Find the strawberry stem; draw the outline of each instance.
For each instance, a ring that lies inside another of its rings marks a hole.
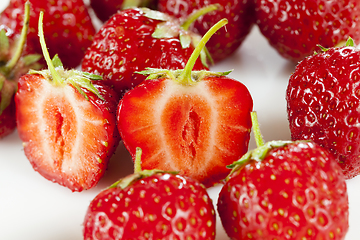
[[[211,27],[203,37],[194,50],[187,63],[183,71],[179,77],[178,78],[178,82],[179,82],[186,85],[187,84],[191,84],[195,81],[193,81],[191,76],[192,70],[198,57],[199,57],[200,53],[205,46],[205,45],[214,33],[219,29],[228,23],[228,19],[223,19],[218,22],[212,27]]]
[[[260,127],[258,122],[257,113],[254,111],[250,113],[251,115],[252,125],[255,138],[255,140],[257,147],[260,147],[264,145],[264,141],[260,131]]]
[[[141,162],[142,149],[138,147],[136,149],[135,161],[134,166],[134,173],[140,173],[142,171]]]
[[[204,15],[212,11],[219,9],[220,4],[211,4],[211,5],[201,8],[198,10],[189,15],[186,19],[185,22],[183,22],[181,26],[182,28],[183,29],[187,31],[192,23],[196,21],[199,17]]]
[[[4,69],[5,74],[7,75],[15,66],[21,57],[25,44],[27,37],[28,30],[29,26],[30,12],[30,3],[28,0],[25,4],[24,15],[24,19],[23,26],[19,40],[18,44],[17,45],[16,50],[14,54],[10,60],[6,65]]]
[[[39,33],[40,43],[44,57],[51,74],[53,80],[52,80],[56,85],[60,85],[63,82],[62,79],[56,70],[53,64],[48,51],[47,48],[44,35],[43,26],[43,17],[44,13],[42,10],[40,13],[38,25],[38,29]]]

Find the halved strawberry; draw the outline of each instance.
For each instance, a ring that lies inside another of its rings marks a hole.
[[[41,41],[44,52],[44,56],[48,64],[49,70],[37,71],[32,71],[20,78],[18,85],[18,91],[15,96],[17,125],[20,138],[23,142],[25,154],[35,170],[46,178],[69,188],[73,191],[79,191],[93,187],[104,173],[109,159],[117,146],[119,139],[119,135],[117,131],[115,113],[119,97],[113,90],[105,86],[91,84],[91,80],[97,76],[73,70],[65,71],[56,57],[51,61],[44,42],[42,31],[40,30]]]
[[[253,104],[251,96],[247,88],[238,81],[225,77],[226,73],[216,73],[204,71],[191,71],[197,57],[202,47],[210,36],[206,34],[195,50],[184,69],[171,71],[162,69],[150,69],[147,73],[153,73],[150,78],[125,94],[119,104],[118,115],[118,128],[125,145],[134,158],[136,147],[141,147],[145,156],[142,160],[142,168],[149,169],[178,170],[183,174],[190,176],[209,186],[223,179],[229,172],[225,166],[239,158],[247,151],[251,125],[250,114]],[[208,32],[213,33],[213,28]]]

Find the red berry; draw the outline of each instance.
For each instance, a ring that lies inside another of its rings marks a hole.
[[[85,53],[86,48],[90,46],[95,30],[86,6],[82,0],[59,0],[55,1],[35,0],[30,0],[31,5],[30,26],[27,41],[26,52],[43,54],[39,43],[37,22],[39,17],[39,12],[43,10],[46,14],[44,20],[45,30],[45,36],[51,57],[58,54],[66,68],[73,68],[78,66]],[[24,5],[27,0],[11,0],[9,4],[0,15],[0,23],[5,25],[16,32],[20,34],[23,24]]]
[[[17,90],[17,84],[19,77],[28,72],[30,68],[39,70],[40,66],[37,62],[39,60],[40,56],[33,55],[33,56],[23,54],[23,50],[25,45],[28,28],[28,24],[23,25],[23,31],[20,35],[4,25],[0,25],[0,139],[8,135],[14,131],[16,127],[15,110],[14,96]],[[25,22],[28,23],[29,15],[29,5],[26,5],[26,11]]]
[[[142,148],[145,156],[142,160],[143,169],[161,169],[171,171],[177,171],[198,180],[208,187],[223,180],[230,171],[224,167],[239,158],[247,151],[250,135],[251,124],[250,115],[253,105],[252,98],[246,86],[236,80],[227,77],[222,73],[216,73],[204,71],[191,71],[191,65],[197,57],[194,53],[183,70],[150,69],[149,79],[126,93],[120,102],[117,115],[119,132],[126,147],[134,159],[137,147]],[[198,51],[199,45],[194,52]]]
[[[194,49],[193,43],[183,49],[179,36],[180,32],[191,37],[195,37],[189,32],[183,31],[176,20],[165,14],[147,9],[134,8],[121,11],[114,15],[110,20],[106,22],[95,36],[93,44],[88,50],[84,58],[81,70],[103,76],[103,81],[109,85],[113,86],[118,93],[123,94],[130,89],[141,83],[146,77],[135,72],[144,70],[148,67],[156,68],[173,69],[183,68]],[[154,30],[162,26],[166,28],[161,32],[168,34],[170,29],[175,30],[170,34],[174,37],[153,37]],[[207,68],[198,60],[194,68],[199,70]],[[160,17],[162,20],[156,20]]]
[[[117,13],[117,11],[132,7],[148,7],[152,9],[156,9],[156,1],[158,0],[136,0],[138,1],[130,0],[90,0],[90,5],[99,19],[104,22],[111,18],[111,16]]]
[[[218,211],[224,228],[231,239],[271,239],[285,240],[290,239],[332,239],[337,240],[344,239],[349,227],[348,197],[345,179],[340,168],[332,156],[326,150],[311,142],[294,142],[290,143],[268,142],[257,154],[254,150],[248,159],[244,158],[244,162],[236,166],[220,193],[218,201]]]
[[[84,239],[88,240],[103,239],[197,239],[215,239],[215,211],[211,200],[205,188],[195,180],[184,176],[167,173],[156,173],[146,177],[138,175],[137,177],[131,176],[129,178],[135,178],[128,186],[122,187],[120,186],[125,179],[121,180],[120,183],[99,193],[92,201],[89,206],[84,221]]]
[[[354,38],[356,41],[360,41],[360,4],[358,0],[336,1],[324,0],[276,0],[272,1],[262,0],[255,0],[255,8],[257,20],[256,22],[263,35],[269,40],[270,45],[274,47],[282,56],[295,62],[301,61],[307,56],[312,55],[317,48],[317,44],[327,47],[331,47],[346,41],[350,37]]]
[[[357,110],[360,108],[359,97],[359,87],[358,80],[360,75],[358,70],[360,66],[360,51],[352,46],[338,48],[332,48],[307,58],[298,65],[295,71],[290,78],[286,94],[288,117],[290,126],[291,136],[293,140],[303,139],[312,140],[331,152],[342,168],[346,177],[351,178],[359,174],[360,168],[360,162],[358,158],[360,154],[360,128],[359,123],[360,115]]]
[[[215,24],[220,20],[224,18],[228,19],[229,22],[225,29],[221,29],[207,42],[207,47],[214,61],[218,62],[226,58],[235,52],[240,46],[252,28],[254,22],[255,22],[253,2],[248,0],[240,1],[218,0],[158,0],[158,7],[159,11],[165,12],[171,15],[179,18],[183,18],[189,15],[198,9],[213,4],[218,4],[219,8],[218,10],[210,12],[199,18],[194,24],[192,29],[202,35],[203,35]]]
[[[119,141],[119,135],[117,131],[115,113],[119,97],[113,90],[106,86],[92,84],[91,79],[98,77],[75,70],[64,70],[59,59],[54,59],[52,63],[47,52],[43,52],[50,70],[34,71],[21,77],[18,84],[18,90],[15,96],[16,108],[16,118],[19,136],[23,142],[24,152],[34,169],[47,179],[58,183],[67,187],[73,191],[80,191],[94,187],[104,174],[109,159],[115,150]],[[43,47],[46,49],[42,33],[40,34]]]

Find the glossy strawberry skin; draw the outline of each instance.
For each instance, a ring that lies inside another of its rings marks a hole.
[[[183,174],[202,182],[207,188],[223,180],[230,171],[225,167],[241,157],[248,149],[251,126],[250,114],[253,104],[252,98],[246,87],[238,81],[225,77],[209,77],[203,79],[193,86],[182,86],[171,79],[164,78],[155,80],[147,80],[137,87],[125,94],[119,104],[117,118],[119,131],[124,144],[135,160],[136,147],[140,147],[143,152],[142,165],[143,169],[160,169],[170,171],[179,171]]]
[[[88,90],[82,89],[90,100],[88,100],[70,85],[57,87],[40,75],[33,75],[27,74],[20,78],[18,85],[18,91],[15,96],[17,125],[20,138],[23,142],[24,152],[34,169],[47,179],[67,187],[73,191],[80,191],[92,188],[96,185],[105,172],[108,162],[119,142],[119,136],[116,126],[115,112],[119,97],[113,90],[106,86],[94,85],[103,97],[104,101]]]
[[[218,31],[212,37],[206,45],[214,61],[218,62],[225,59],[235,52],[238,49],[249,33],[253,26],[255,21],[253,6],[253,2],[248,0],[242,1],[216,0],[158,0],[158,10],[179,18],[184,18],[189,15],[194,11],[203,7],[213,4],[218,4],[221,6],[219,10],[208,13],[198,19],[194,24],[192,29],[202,35],[203,35],[215,24],[219,21],[224,18],[228,19],[229,22],[225,28]]]
[[[44,24],[44,33],[51,57],[58,54],[66,68],[73,68],[78,66],[85,53],[86,48],[90,46],[95,30],[87,9],[82,0],[60,0],[54,1],[30,0],[31,4],[31,12],[29,33],[27,39],[26,53],[37,53],[42,55],[42,51],[39,43],[38,32],[38,27],[39,11],[45,11]],[[0,15],[0,23],[5,25],[19,34],[23,25],[24,6],[25,0],[11,0],[9,4]],[[42,63],[46,66],[45,62]]]
[[[359,43],[360,37],[360,2],[357,0],[339,1],[301,0],[297,1],[283,0],[268,1],[264,0],[256,0],[255,7],[257,21],[256,22],[263,35],[267,38],[269,42],[283,57],[291,60],[297,63],[302,60],[307,56],[311,55],[318,49],[317,44],[327,47],[332,47],[342,42],[346,42],[349,36]]]
[[[1,113],[0,118],[0,139],[5,137],[12,133],[16,128],[15,108],[15,105],[14,98],[12,98],[10,105]],[[1,99],[1,93],[0,95],[0,101]]]
[[[359,64],[360,52],[353,47],[349,47],[339,48],[332,48],[327,51],[307,58],[298,65],[295,71],[290,78],[286,94],[288,117],[292,140],[297,140],[301,139],[312,140],[328,150],[333,154],[343,170],[346,178],[351,178],[359,174],[360,168],[360,162],[358,158],[360,154],[360,134],[359,120],[360,116],[358,110],[360,106],[359,101],[359,88],[358,83],[360,62]]]
[[[124,10],[126,6],[126,8],[131,7],[127,5],[125,4],[130,4],[132,8],[133,7],[148,7],[152,9],[156,9],[156,0],[143,0],[139,1],[127,0],[90,0],[90,5],[99,19],[104,22],[111,18],[111,16],[117,13],[117,11]]]
[[[334,159],[326,150],[311,142],[296,142],[283,147],[273,149],[267,154],[262,162],[253,161],[234,172],[220,192],[218,202],[218,211],[224,228],[231,239],[263,239],[264,235],[268,239],[276,239],[280,240],[291,239],[344,239],[349,226],[348,221],[349,216],[347,191],[345,179],[340,168]]]
[[[215,229],[216,225],[215,213],[212,202],[204,187],[197,182],[190,178],[179,175],[175,175],[167,173],[160,173],[142,179],[123,189],[119,187],[111,188],[105,190],[98,194],[91,202],[86,214],[84,222],[84,239],[88,240],[103,239],[162,239],[166,240],[175,239],[215,239]]]
[[[88,72],[100,75],[104,78],[103,82],[113,87],[121,95],[131,89],[145,80],[146,76],[134,72],[145,70],[148,67],[154,68],[173,69],[183,69],[194,49],[192,46],[182,49],[179,38],[164,38],[158,39],[151,36],[157,25],[163,21],[151,19],[145,16],[142,10],[137,8],[122,11],[116,14],[108,21],[103,26],[95,36],[93,43],[86,53],[82,65],[82,70]],[[194,70],[199,70],[206,69],[199,59],[194,66]]]

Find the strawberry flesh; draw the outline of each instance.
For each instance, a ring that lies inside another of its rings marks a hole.
[[[19,82],[19,89],[16,95],[16,111],[19,135],[23,142],[25,153],[35,170],[48,179],[65,186],[74,191],[80,191],[93,187],[99,180],[105,171],[108,160],[114,151],[119,138],[115,125],[115,112],[117,100],[116,94],[106,87],[96,86],[105,97],[109,103],[100,100],[87,90],[88,101],[70,85],[56,87],[50,82],[39,75],[24,75]]]
[[[185,86],[167,78],[146,81],[126,94],[120,102],[118,110],[118,128],[125,145],[134,159],[137,146],[143,150],[142,168],[147,169],[179,170],[183,174],[190,176],[209,186],[222,180],[230,172],[225,166],[240,158],[247,151],[251,127],[250,112],[252,108],[252,99],[246,87],[239,82],[225,77],[215,78],[210,77],[201,80],[193,86]]]

